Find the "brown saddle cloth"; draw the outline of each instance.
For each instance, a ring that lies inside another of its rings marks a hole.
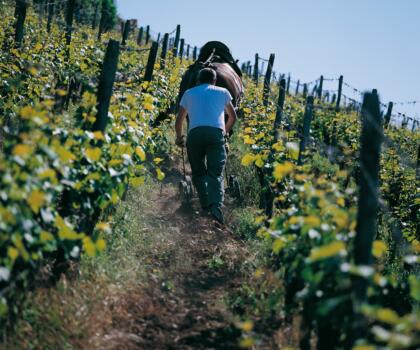
[[[237,107],[243,94],[244,88],[241,77],[242,75],[240,70],[232,56],[232,55],[228,47],[222,43],[217,41],[213,41],[205,44],[202,48],[199,56],[196,62],[189,67],[182,78],[178,99],[179,102],[185,91],[197,85],[198,81],[198,74],[200,70],[206,67],[213,68],[217,74],[217,78],[216,85],[227,89],[232,96],[233,100],[232,102],[235,107]]]

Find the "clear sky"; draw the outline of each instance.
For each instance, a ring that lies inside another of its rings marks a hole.
[[[391,100],[397,102],[420,100],[420,0],[261,0],[257,1],[221,0],[200,1],[196,0],[150,0],[146,1],[132,0],[117,0],[119,14],[124,18],[137,18],[140,25],[150,25],[155,32],[170,32],[180,23],[182,27],[182,36],[187,42],[199,47],[209,40],[224,41],[231,49],[234,56],[241,61],[253,60],[256,52],[266,59],[270,53],[276,53],[275,70],[282,73],[291,73],[293,80],[312,81],[322,74],[328,78],[334,78],[342,74],[345,82],[361,90],[378,89],[381,96],[381,101],[387,103]],[[393,109],[413,116],[420,115],[420,103],[413,105],[396,105]],[[345,87],[345,94],[360,99],[351,89]],[[336,89],[336,82],[326,82],[326,89]]]

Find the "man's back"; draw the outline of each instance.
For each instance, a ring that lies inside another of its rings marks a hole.
[[[189,122],[189,130],[201,126],[209,126],[221,129],[224,131],[225,127],[225,119],[224,110],[226,106],[232,99],[231,95],[227,89],[208,84],[203,84],[186,91],[181,100],[180,105],[187,110],[190,119]]]

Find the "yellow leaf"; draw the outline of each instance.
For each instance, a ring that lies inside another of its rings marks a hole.
[[[345,205],[345,201],[343,197],[341,197],[337,198],[337,201],[336,201],[339,206],[344,207]]]
[[[55,225],[58,229],[58,235],[60,239],[65,240],[79,240],[83,238],[85,236],[82,234],[77,234],[68,223],[66,223],[62,217],[58,216],[57,216],[55,221]]]
[[[99,252],[103,251],[106,247],[106,243],[104,239],[98,239],[96,242],[96,247]]]
[[[321,222],[320,218],[316,216],[312,215],[311,215],[304,218],[304,223],[310,227],[316,227],[320,226]]]
[[[336,241],[321,247],[312,249],[309,258],[312,262],[329,258],[337,255],[343,252],[345,252],[345,246],[344,242],[340,241]]]
[[[400,319],[400,318],[396,312],[388,308],[382,308],[384,309],[379,309],[376,314],[376,317],[379,321],[390,324],[394,324],[395,325],[399,323]]]
[[[35,116],[37,115],[36,110],[31,106],[26,106],[22,108],[20,112],[21,117],[25,119],[30,119]]]
[[[145,181],[144,178],[145,177],[134,177],[130,179],[130,184],[135,187],[138,187],[143,185]]]
[[[252,164],[255,160],[255,155],[251,153],[247,153],[242,159],[241,164],[244,166],[248,166]]]
[[[27,70],[30,74],[34,76],[37,75],[38,71],[35,67],[32,66],[27,69]]]
[[[261,155],[257,155],[256,157],[255,164],[257,167],[262,168],[264,165],[265,164],[262,156]]]
[[[293,171],[294,167],[294,165],[293,164],[289,162],[287,162],[280,164],[276,165],[273,172],[273,176],[277,181],[281,181],[282,179]]]
[[[85,154],[88,159],[93,162],[98,161],[100,158],[102,153],[101,149],[97,147],[92,147],[94,148],[89,148],[85,150]]]
[[[49,168],[40,172],[39,175],[40,179],[43,179],[48,178],[53,181],[56,180],[56,173],[54,169]]]
[[[54,236],[50,233],[46,231],[41,231],[40,236],[40,241],[43,242],[50,241],[54,240]]]
[[[349,225],[349,220],[348,215],[345,211],[341,210],[338,210],[334,212],[333,220],[339,230],[347,228]]]
[[[375,346],[369,345],[357,345],[353,347],[352,350],[375,350],[376,348]]]
[[[411,243],[411,245],[414,251],[418,253],[420,253],[420,242],[418,240],[414,239]]]
[[[8,254],[9,258],[13,261],[15,261],[19,255],[19,252],[16,248],[12,247],[8,247]]]
[[[242,348],[248,348],[252,347],[255,343],[255,341],[254,339],[250,337],[247,337],[240,340],[239,345]]]
[[[90,237],[85,237],[83,240],[83,248],[87,255],[91,257],[95,256],[96,254],[96,247],[94,243],[92,241]]]
[[[105,140],[105,138],[102,132],[100,131],[97,131],[93,132],[94,139],[99,140]]]
[[[284,148],[284,147],[281,141],[278,142],[274,144],[273,144],[272,148],[277,151],[279,152],[285,149]]]
[[[86,180],[99,180],[101,179],[101,175],[97,172],[96,172],[89,174],[86,178]]]
[[[29,156],[30,154],[31,149],[28,145],[22,144],[18,144],[16,145],[15,145],[12,151],[12,154],[16,156],[25,157]]]
[[[376,258],[380,258],[381,257],[385,254],[387,250],[387,246],[386,243],[380,240],[375,240],[373,243],[372,249],[372,253]]]
[[[153,104],[149,103],[143,103],[143,107],[144,109],[149,111],[153,111],[154,107]]]
[[[98,224],[97,222],[96,229],[109,233],[111,232],[111,228],[109,223],[103,222],[99,222]]]
[[[159,164],[164,160],[161,158],[157,157],[155,159],[154,157],[154,162],[155,164]]]
[[[45,194],[42,192],[38,190],[33,190],[35,191],[32,191],[27,199],[27,201],[33,211],[33,212],[38,213],[40,208],[42,207],[45,201]]]
[[[286,242],[282,239],[281,238],[277,238],[274,242],[272,248],[273,252],[277,254],[286,246]]]
[[[119,200],[119,197],[116,191],[113,188],[111,196],[111,203],[113,204],[117,204]]]
[[[256,143],[256,141],[250,137],[250,136],[246,134],[244,137],[244,143],[250,145],[252,145]]]
[[[57,146],[56,152],[60,158],[61,161],[65,163],[67,163],[76,159],[75,155],[69,151],[65,148],[61,146],[59,146],[58,148]]]
[[[161,180],[162,182],[165,177],[165,173],[162,172],[161,169],[157,168],[156,170],[157,176],[157,178],[160,182]]]
[[[14,237],[14,241],[15,245],[19,252],[19,253],[23,258],[23,259],[27,261],[30,257],[25,247],[21,237],[20,235]]]
[[[146,155],[144,151],[141,147],[136,147],[135,151],[137,155],[140,159],[141,161],[145,161],[146,159]]]
[[[254,325],[252,321],[248,320],[249,321],[239,322],[236,325],[236,326],[239,330],[240,329],[245,332],[251,332],[253,329]]]
[[[109,161],[108,164],[110,167],[122,164],[123,162],[122,160],[118,159],[113,159]]]

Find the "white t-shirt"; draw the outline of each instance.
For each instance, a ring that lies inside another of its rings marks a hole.
[[[181,99],[180,104],[188,113],[189,117],[189,130],[202,126],[208,126],[218,128],[225,131],[225,116],[224,109],[233,98],[227,89],[209,84],[202,84],[186,91]]]

